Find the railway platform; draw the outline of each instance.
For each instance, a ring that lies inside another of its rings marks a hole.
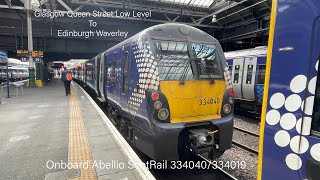
[[[2,178],[7,180],[14,179],[43,179],[47,180],[56,179],[120,179],[124,180],[147,179],[155,179],[137,155],[97,105],[85,91],[75,83],[71,83],[71,96],[65,96],[63,83],[58,80],[54,80],[42,88],[25,88],[24,92],[24,96],[20,96],[3,100],[5,103],[0,104],[0,173]]]

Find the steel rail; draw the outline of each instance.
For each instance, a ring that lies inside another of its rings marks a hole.
[[[221,168],[214,164],[213,164],[211,160],[209,160],[203,156],[199,154],[197,156],[201,158],[206,161],[213,166],[215,166],[215,168],[222,172],[222,173],[226,175],[233,180],[239,180],[237,178],[232,175]]]

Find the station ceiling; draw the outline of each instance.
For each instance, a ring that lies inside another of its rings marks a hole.
[[[258,46],[267,45],[268,30],[270,17],[271,0],[32,0],[33,10],[55,11],[91,12],[95,10],[103,12],[112,11],[151,11],[153,16],[146,18],[140,17],[124,17],[100,18],[94,19],[99,25],[99,29],[109,29],[114,30],[119,29],[130,32],[129,37],[146,28],[160,23],[175,22],[187,24],[202,29],[215,37],[221,42],[222,46],[225,51],[236,50]],[[74,58],[89,58],[123,40],[122,38],[117,37],[95,38],[65,38],[56,36],[59,29],[89,29],[88,18],[37,18],[33,17],[34,50],[43,50],[45,53],[45,59],[49,61],[58,60],[66,60]],[[10,55],[14,56],[17,49],[27,49],[27,30],[26,11],[24,7],[24,0],[0,0],[0,49],[4,49],[9,51]]]

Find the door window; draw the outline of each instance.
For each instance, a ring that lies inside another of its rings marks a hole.
[[[235,65],[234,79],[233,83],[238,83],[239,81],[239,77],[240,65]]]
[[[106,64],[106,68],[105,66],[106,70],[106,81],[108,85],[109,85],[109,84],[111,81],[112,67],[110,64]]]
[[[103,66],[102,68],[103,61],[101,60],[103,60],[101,56],[102,56],[101,53],[99,56],[98,54],[97,61],[98,62],[100,63],[100,68],[99,73],[100,71],[100,77],[99,75],[100,79],[100,83],[102,84],[103,80]]]
[[[246,85],[247,84],[252,84],[252,80],[253,66],[252,64],[249,64],[247,68]]]
[[[264,84],[265,76],[266,65],[259,65],[258,70],[258,79],[257,84]]]

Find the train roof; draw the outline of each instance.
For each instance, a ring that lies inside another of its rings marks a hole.
[[[13,58],[7,58],[7,59],[9,66],[12,66],[23,67],[21,68],[26,67],[30,64],[27,62],[21,62],[21,60]]]
[[[220,46],[220,45],[217,39],[205,32],[199,29],[185,24],[175,23],[166,23],[157,25],[148,28],[125,40],[115,45],[102,53],[113,49],[117,47],[122,46],[138,38],[146,37],[164,39],[171,40],[169,39],[176,40],[188,40],[198,42],[207,42],[214,43]]]
[[[21,62],[21,60],[13,58],[7,58],[9,64],[23,64],[23,62]]]
[[[235,51],[226,52],[224,53],[227,60],[228,59],[232,59],[244,57],[266,57],[267,55],[267,46],[260,46],[252,49],[248,49]]]
[[[10,69],[21,69],[28,70],[28,68],[24,67],[15,66],[11,66],[7,68]],[[6,66],[0,66],[0,69],[6,69]]]
[[[89,60],[86,59],[72,59],[66,62],[64,62],[64,66],[68,69],[74,68],[75,67],[80,66],[84,64]]]

